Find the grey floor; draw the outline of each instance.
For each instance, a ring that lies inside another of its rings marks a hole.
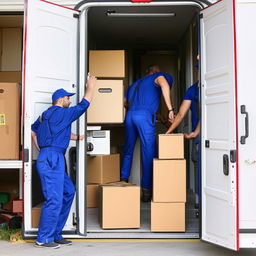
[[[35,248],[33,243],[11,244],[10,242],[0,241],[0,256],[31,256],[29,255],[37,256],[68,256],[72,255],[81,256],[171,256],[238,256],[236,255],[245,256],[256,256],[256,249],[243,249],[239,252],[236,252],[196,240],[188,242],[181,241],[179,242],[175,241],[165,242],[142,242],[134,242],[112,241],[92,242],[80,240],[74,240],[72,246],[63,246],[59,249],[55,249]]]
[[[123,229],[105,230],[101,229],[98,219],[98,208],[88,208],[87,213],[87,223],[88,237],[91,238],[199,238],[199,219],[197,215],[197,211],[194,207],[194,196],[192,192],[188,191],[187,195],[186,212],[186,233],[150,233],[150,203],[141,203],[141,229]]]

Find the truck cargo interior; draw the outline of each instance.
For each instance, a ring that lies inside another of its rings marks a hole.
[[[195,65],[199,51],[198,7],[186,5],[175,6],[153,7],[122,7],[118,6],[104,7],[91,7],[88,12],[88,56],[90,50],[125,50],[125,59],[126,73],[123,79],[124,93],[130,84],[137,79],[145,75],[145,68],[151,64],[158,64],[162,72],[170,73],[174,80],[171,91],[173,104],[176,114],[187,88],[198,80],[198,71]],[[191,159],[191,141],[185,141],[186,175],[187,190],[186,207],[186,232],[151,232],[150,221],[150,203],[141,203],[140,228],[132,229],[102,229],[99,223],[98,208],[85,207],[87,220],[86,224],[87,238],[199,238],[200,224],[199,209],[195,208],[195,199],[194,168]],[[22,44],[23,15],[14,15],[0,15],[0,45],[2,50],[0,78],[1,82],[21,82]],[[35,148],[33,148],[32,158],[31,201],[31,227],[28,236],[34,236],[40,217],[40,210],[43,200],[39,178],[36,171],[35,162],[37,155]],[[110,130],[111,148],[111,154],[120,154],[120,166],[122,161],[124,142],[124,124],[103,124],[93,123],[86,126],[101,126],[101,130]],[[134,159],[130,183],[140,185],[141,166],[139,141],[137,141],[134,153]],[[76,154],[75,143],[71,142],[69,150],[66,155],[68,171],[75,184],[76,178]],[[73,204],[65,229],[64,234],[75,234],[76,224],[77,198]],[[185,133],[191,131],[190,117],[189,114],[175,132]],[[168,128],[159,121],[156,122],[157,134],[165,133]],[[166,118],[168,113],[162,98],[159,114]],[[16,186],[21,199],[22,193],[22,187],[17,185]],[[133,13],[142,15],[134,18]],[[146,18],[142,14],[149,14]],[[20,185],[22,176],[20,173]],[[164,16],[167,12],[170,15]]]
[[[88,50],[118,50],[123,49],[126,53],[126,75],[123,80],[124,86],[124,91],[126,91],[128,86],[137,79],[144,76],[146,67],[151,64],[155,64],[159,65],[162,71],[168,73],[173,76],[174,82],[171,91],[174,107],[177,113],[185,92],[187,88],[198,80],[198,71],[195,66],[199,50],[198,33],[198,9],[193,6],[139,7],[120,7],[93,7],[88,10]],[[87,208],[87,227],[88,237],[134,237],[138,238],[149,237],[193,238],[199,237],[200,221],[198,214],[199,210],[195,208],[194,179],[193,166],[190,156],[191,145],[189,141],[185,141],[185,157],[187,160],[187,191],[186,214],[186,233],[152,233],[150,230],[150,203],[141,203],[141,228],[135,229],[113,229],[103,230],[100,226],[98,219],[98,208]],[[121,162],[123,153],[124,139],[124,124],[92,124],[94,125],[100,125],[102,130],[110,130],[111,144],[111,153],[119,153]],[[135,148],[132,172],[130,182],[134,184],[140,185],[141,166],[140,159],[140,147],[138,141]],[[186,133],[190,131],[190,117],[187,117],[176,132]],[[159,113],[166,118],[168,114],[166,107],[162,98]],[[157,134],[165,133],[167,129],[160,121],[157,121]],[[173,14],[167,17],[160,17],[165,13]],[[131,15],[141,13],[136,17]],[[144,18],[143,14],[150,14]],[[87,124],[89,128],[91,124]]]

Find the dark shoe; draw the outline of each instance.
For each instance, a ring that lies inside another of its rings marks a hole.
[[[150,202],[151,201],[152,193],[150,189],[148,189],[142,188],[142,195],[141,200],[144,202]]]
[[[124,182],[128,183],[129,182],[128,178],[120,178],[121,183],[122,182]]]
[[[53,241],[57,244],[62,245],[69,245],[67,246],[72,245],[72,241],[67,240],[63,238],[55,241]]]
[[[44,243],[40,243],[36,242],[35,245],[35,247],[42,248],[49,248],[56,249],[60,248],[60,245],[54,242]]]

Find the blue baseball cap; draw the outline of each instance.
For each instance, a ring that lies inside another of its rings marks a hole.
[[[72,96],[76,93],[70,93],[65,90],[62,88],[57,90],[53,93],[52,98],[52,102],[53,102],[60,98],[67,96]]]

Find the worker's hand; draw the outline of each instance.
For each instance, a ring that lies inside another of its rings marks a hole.
[[[80,135],[78,138],[78,140],[84,140],[84,135]]]
[[[194,132],[192,132],[188,134],[184,134],[185,139],[193,139],[197,137],[197,134]]]
[[[89,76],[88,80],[87,81],[86,87],[89,88],[93,89],[96,83],[97,79],[95,76]]]
[[[170,124],[171,123],[173,123],[175,116],[173,111],[170,111],[168,116]]]

